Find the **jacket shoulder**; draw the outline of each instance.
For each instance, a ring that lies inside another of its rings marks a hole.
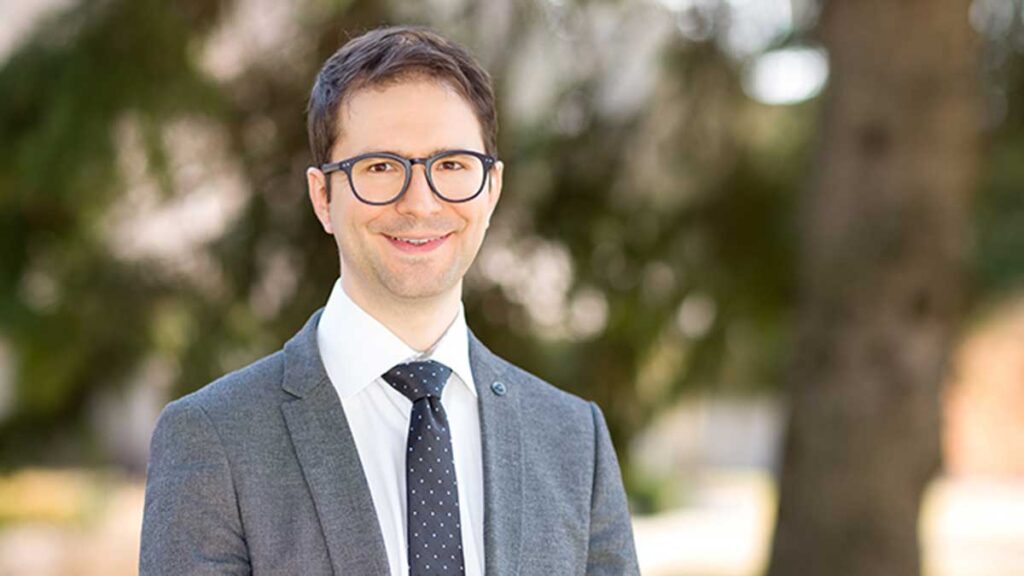
[[[213,419],[220,415],[244,413],[267,408],[276,408],[285,395],[281,387],[284,368],[283,352],[279,350],[243,367],[222,376],[200,388],[175,400],[168,405],[187,405],[200,408]]]
[[[574,394],[561,389],[540,377],[488,351],[497,374],[506,380],[507,385],[519,388],[518,395],[524,414],[537,420],[560,425],[574,425],[589,428],[593,422],[593,412],[596,407],[594,403]]]
[[[541,396],[543,400],[574,407],[585,407],[589,402],[578,395],[568,392],[532,373],[500,357],[496,357],[501,364],[508,377],[523,388],[528,394]]]

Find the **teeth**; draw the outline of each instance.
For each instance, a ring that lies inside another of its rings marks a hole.
[[[423,245],[429,242],[439,239],[441,237],[437,237],[425,239],[408,239],[404,238],[392,237],[393,239],[401,241],[409,244],[416,245]]]

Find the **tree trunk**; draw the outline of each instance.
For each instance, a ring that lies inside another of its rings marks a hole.
[[[791,382],[791,413],[780,482],[780,503],[768,576],[912,576],[920,573],[917,524],[923,491],[940,466],[940,389],[964,300],[963,284],[968,247],[969,199],[975,189],[981,120],[977,40],[968,22],[969,0],[834,0],[825,3],[821,33],[830,57],[831,75],[825,104],[818,160],[802,202],[801,225],[799,342]]]

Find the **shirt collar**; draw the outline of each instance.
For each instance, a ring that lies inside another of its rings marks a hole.
[[[319,349],[327,372],[341,397],[346,398],[357,394],[383,374],[399,363],[417,360],[433,359],[450,367],[475,397],[476,393],[469,362],[468,333],[462,302],[453,322],[434,346],[421,354],[406,344],[386,327],[351,300],[343,288],[340,277],[335,283],[319,322],[317,334]]]
[[[477,393],[470,365],[469,354],[468,328],[466,323],[463,305],[460,300],[458,311],[452,323],[433,348],[424,354],[424,358],[431,358],[451,368],[461,381],[475,397]]]

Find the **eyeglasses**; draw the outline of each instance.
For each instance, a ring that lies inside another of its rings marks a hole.
[[[324,174],[342,171],[346,174],[351,190],[358,200],[370,205],[385,205],[395,202],[405,194],[412,177],[412,165],[423,164],[429,187],[438,197],[448,202],[457,203],[466,202],[478,196],[483,189],[489,172],[497,161],[496,157],[470,150],[446,150],[425,158],[407,158],[388,152],[377,152],[362,154],[337,162],[325,164],[320,167]],[[330,197],[330,178],[327,182],[328,199]]]

